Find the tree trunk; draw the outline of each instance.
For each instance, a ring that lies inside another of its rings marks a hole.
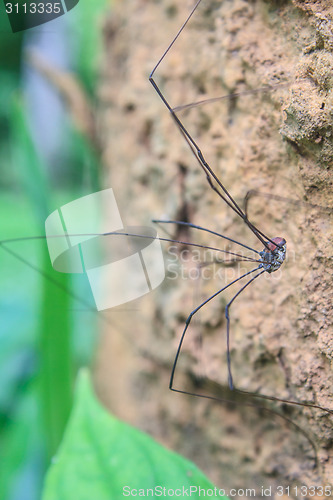
[[[329,1],[203,0],[195,14],[153,76],[172,107],[242,91],[240,96],[180,111],[178,115],[200,148],[210,166],[239,205],[250,189],[282,198],[254,195],[249,201],[249,219],[270,238],[283,237],[287,242],[287,260],[276,273],[265,273],[239,295],[230,308],[231,365],[236,389],[333,409],[332,338],[332,212],[333,200],[331,171],[333,160],[332,118],[333,56],[332,8]],[[175,379],[175,388],[234,401],[221,403],[168,391],[169,377],[186,318],[197,305],[232,280],[255,267],[257,263],[213,264],[199,268],[198,263],[212,259],[212,254],[182,245],[163,244],[167,274],[162,285],[146,296],[109,311],[97,360],[96,385],[103,400],[115,414],[153,435],[156,439],[196,462],[216,484],[224,488],[256,488],[256,498],[260,498],[261,486],[273,488],[270,498],[279,498],[277,486],[332,485],[333,472],[332,443],[332,415],[317,408],[268,402],[228,390],[226,358],[226,334],[225,305],[246,282],[246,277],[218,296],[194,316],[187,335]],[[105,187],[112,187],[126,225],[151,225],[151,219],[182,220],[203,226],[242,242],[260,252],[264,247],[237,214],[210,188],[205,175],[169,113],[149,83],[147,77],[186,18],[193,2],[183,1],[124,0],[118,3],[104,25],[105,53],[100,90],[100,129],[104,139]],[[202,231],[169,224],[159,226],[159,235],[260,257],[241,247]],[[272,90],[249,93],[245,91],[289,82]],[[295,490],[290,491],[289,498],[296,498]]]

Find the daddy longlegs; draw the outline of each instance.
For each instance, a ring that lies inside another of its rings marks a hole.
[[[174,46],[199,6],[203,0],[198,0],[175,36],[155,65],[150,73],[149,80],[152,86],[170,114],[171,118],[183,137],[197,161],[211,190],[227,205],[258,239],[262,246],[262,250],[249,249],[257,255],[257,261],[254,257],[253,263],[258,264],[255,268],[243,274],[218,290],[196,306],[188,315],[180,339],[170,377],[169,388],[175,392],[218,401],[228,401],[228,398],[221,398],[194,391],[182,389],[175,382],[175,376],[184,341],[187,334],[192,335],[188,330],[195,315],[207,304],[225,291],[228,287],[240,282],[240,287],[225,306],[226,330],[226,353],[229,393],[237,393],[252,397],[256,401],[261,400],[268,400],[296,406],[314,408],[323,411],[333,416],[333,410],[314,404],[255,393],[244,390],[240,390],[233,384],[232,365],[230,353],[230,337],[232,332],[230,310],[237,298],[261,276],[266,272],[270,274],[280,269],[283,265],[288,245],[282,234],[269,237],[256,226],[248,217],[247,202],[254,193],[247,195],[245,202],[245,208],[241,208],[232,196],[224,184],[222,179],[218,177],[213,168],[205,158],[205,153],[180,117],[180,112],[224,99],[226,97],[218,98],[199,99],[198,101],[178,106],[173,106],[158,83],[158,70],[172,50],[177,50]],[[163,225],[174,225],[193,229],[197,231],[209,231],[208,229],[190,222],[161,219],[153,221]],[[273,87],[264,87],[255,91],[249,91],[249,94],[256,92],[265,92]],[[222,239],[226,239],[226,235],[211,232]],[[330,214],[332,210],[321,207],[316,207]],[[238,241],[232,240],[237,246],[245,246]],[[294,425],[296,423],[282,415],[280,415]],[[227,97],[237,99],[238,93]],[[275,196],[276,200],[283,200],[283,197]],[[280,87],[290,85],[287,83],[283,83]],[[290,201],[296,205],[300,202]],[[250,406],[253,403],[244,403]],[[273,410],[266,408],[268,412]]]
[[[219,290],[195,308],[189,315],[182,333],[170,379],[170,389],[176,392],[183,392],[173,386],[175,372],[184,337],[193,317],[201,308],[231,285],[259,271],[236,292],[225,308],[226,326],[228,383],[231,390],[236,389],[233,384],[230,356],[230,307],[239,295],[260,276],[265,272],[270,273],[277,271],[283,263],[286,255],[287,242],[283,237],[277,236],[270,238],[266,235],[248,219],[246,204],[244,211],[237,203],[207,162],[201,149],[183,124],[177,113],[182,110],[220,99],[215,98],[179,106],[173,108],[169,103],[155,80],[155,73],[171,49],[197,9],[202,0],[198,0],[186,20],[153,69],[149,77],[150,82],[167,109],[197,160],[211,189],[230,207],[263,245],[263,250],[258,251],[230,238],[189,222],[164,220],[154,220],[154,222],[162,224],[174,224],[212,233],[222,238],[228,240],[257,254],[257,260],[252,260],[260,265],[244,274],[231,283]],[[333,414],[333,411],[316,405],[308,405],[299,402],[267,397],[269,399],[297,405],[318,408]],[[264,87],[254,92],[271,90]],[[250,191],[246,201],[250,198]],[[257,397],[266,397],[257,395]]]

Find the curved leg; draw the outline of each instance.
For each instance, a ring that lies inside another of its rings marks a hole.
[[[229,387],[232,391],[234,387],[233,385],[233,381],[231,371],[230,348],[230,323],[229,310],[231,305],[234,301],[246,287],[250,285],[255,279],[265,272],[265,270],[262,270],[261,272],[249,280],[234,296],[226,306],[225,309],[225,316],[227,320],[227,357],[228,373],[228,377]]]
[[[185,325],[178,347],[174,362],[171,373],[169,385],[169,389],[178,392],[185,392],[177,390],[173,386],[173,382],[176,368],[182,346],[185,336],[187,330],[191,322],[193,316],[206,304],[226,289],[243,278],[256,271],[262,268],[260,266],[244,274],[219,290],[209,297],[192,311],[189,315],[185,323]],[[262,270],[256,277],[262,274]]]

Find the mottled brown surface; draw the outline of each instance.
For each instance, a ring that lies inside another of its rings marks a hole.
[[[332,77],[333,59],[332,8],[329,1],[203,1],[194,17],[154,76],[173,107],[202,99],[289,81],[291,87],[202,106],[179,114],[211,166],[239,203],[249,189],[323,206],[333,206],[332,183]],[[102,399],[114,413],[157,438],[161,442],[194,460],[219,486],[250,488],[264,485],[331,484],[333,479],[332,418],[321,410],[292,406],[272,406],[301,427],[316,446],[317,466],[310,442],[299,430],[273,414],[245,406],[241,394],[235,407],[169,392],[168,387],[171,368],[186,317],[197,304],[223,286],[225,275],[232,279],[235,267],[222,268],[222,279],[190,280],[188,274],[196,271],[196,264],[178,258],[178,267],[172,267],[168,246],[164,243],[168,276],[162,286],[147,296],[106,313],[111,327],[105,327],[96,367],[96,387]],[[169,114],[148,81],[148,75],[189,12],[192,2],[127,0],[118,3],[105,24],[105,54],[100,91],[101,111],[101,132],[104,136],[105,186],[112,186],[127,225],[148,224],[152,218],[184,219],[211,228],[262,250],[262,246],[237,216],[211,191],[199,166]],[[279,272],[261,277],[235,301],[231,309],[231,356],[236,388],[333,408],[332,337],[332,218],[325,210],[256,196],[250,201],[250,217],[269,237],[284,236],[288,245],[288,259]],[[194,380],[204,373],[214,394],[221,397],[227,391],[224,305],[237,289],[237,285],[211,302],[190,329],[175,386],[206,393],[208,383],[197,389]],[[196,231],[189,232],[168,226],[168,233],[178,238],[226,248],[223,241]],[[175,269],[181,277],[172,279]]]

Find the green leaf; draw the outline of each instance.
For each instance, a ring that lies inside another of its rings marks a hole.
[[[73,411],[58,454],[48,472],[42,500],[87,500],[96,499],[101,500],[122,499],[127,496],[157,496],[168,497],[167,490],[173,490],[175,496],[184,497],[183,488],[189,493],[192,486],[192,498],[199,498],[199,487],[209,491],[214,490],[214,486],[195,465],[178,455],[164,448],[147,435],[118,420],[107,412],[97,400],[93,393],[88,372],[81,372],[79,379]],[[217,492],[208,496],[222,498]],[[165,488],[165,495],[157,493]],[[196,495],[193,488],[198,488]],[[147,493],[148,488],[153,490]]]
[[[40,367],[39,374],[43,420],[45,429],[45,440],[47,455],[49,459],[55,453],[61,441],[70,413],[72,402],[72,387],[73,383],[72,374],[72,358],[71,345],[72,323],[72,313],[69,309],[71,298],[63,289],[70,289],[70,275],[63,273],[55,273],[51,265],[48,250],[44,243],[42,257],[40,265],[42,272],[51,277],[55,274],[55,280],[60,286],[55,286],[50,280],[44,279],[42,283],[42,294],[40,304],[40,334],[39,343]]]

